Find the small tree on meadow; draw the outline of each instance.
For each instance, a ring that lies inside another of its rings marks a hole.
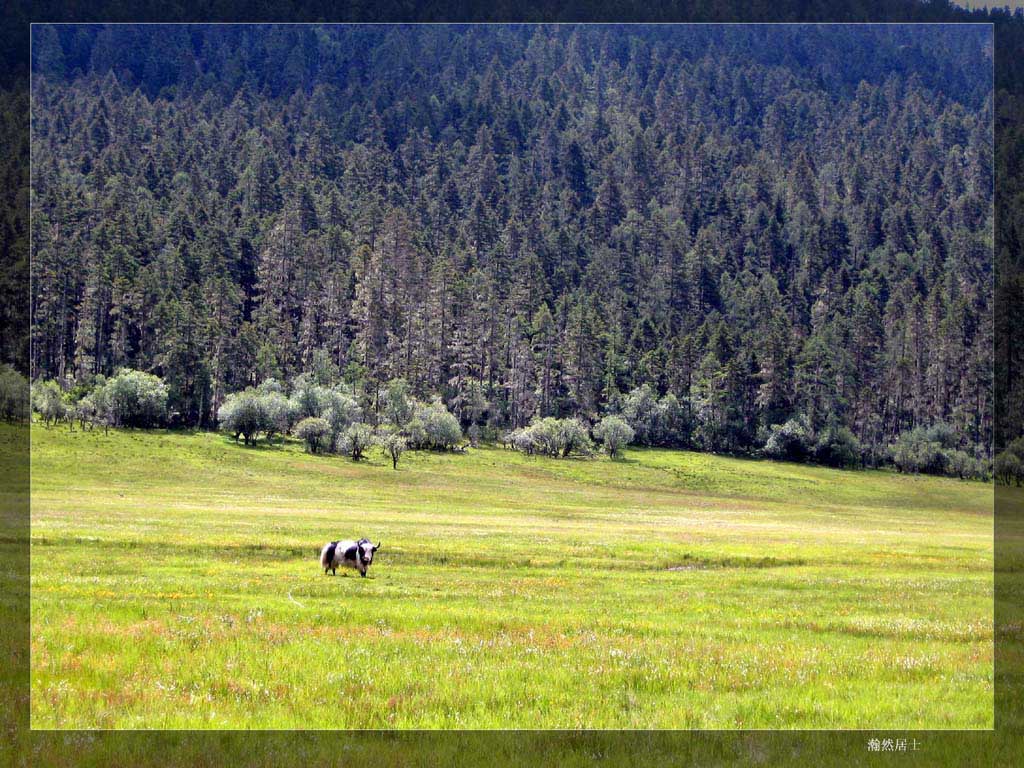
[[[258,433],[266,428],[267,420],[263,406],[262,397],[254,390],[248,389],[242,392],[229,395],[218,411],[218,421],[222,429],[234,435],[235,440],[242,436],[246,445],[254,444]]]
[[[657,441],[659,426],[659,418],[657,394],[650,384],[645,383],[629,392],[622,400],[621,416],[634,430],[634,438],[639,445],[652,445]]]
[[[275,378],[267,378],[260,383],[256,388],[257,393],[262,395],[274,393],[285,394],[285,388],[279,380]]]
[[[621,417],[612,415],[603,417],[594,428],[593,433],[596,439],[601,442],[604,450],[610,458],[614,458],[621,450],[633,440],[635,432]]]
[[[32,388],[32,405],[42,418],[46,425],[55,424],[66,417],[67,409],[62,390],[56,381],[49,380],[37,382]]]
[[[300,420],[309,417],[320,417],[326,408],[322,403],[319,394],[322,389],[311,381],[308,377],[299,376],[294,383],[291,399],[295,413]]]
[[[319,453],[331,434],[331,428],[328,420],[318,417],[308,417],[303,419],[294,427],[294,435],[305,442],[307,450],[311,453]]]
[[[689,431],[684,407],[675,394],[669,392],[658,401],[658,422],[660,430],[660,443],[671,445],[686,445]]]
[[[349,456],[355,461],[361,460],[365,456],[365,451],[373,445],[374,437],[372,428],[364,423],[353,423],[346,428],[337,439],[335,447],[337,452]]]
[[[104,429],[104,434],[107,434],[110,427],[115,426],[114,417],[110,406],[109,391],[104,387],[105,381],[101,381],[88,397],[92,401],[94,412],[92,416],[92,421],[94,425],[101,425]]]
[[[393,469],[397,469],[398,462],[408,446],[406,438],[394,432],[388,432],[379,439],[379,444],[384,454],[392,460]]]
[[[71,409],[72,417],[79,422],[80,428],[84,431],[97,423],[97,410],[94,398],[90,395],[86,395],[79,400]]]
[[[309,417],[323,417],[331,405],[329,401],[329,389],[317,383],[312,374],[304,373],[297,376],[291,384],[291,398],[297,419],[303,419]]]

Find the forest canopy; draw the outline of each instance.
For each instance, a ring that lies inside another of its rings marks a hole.
[[[425,402],[438,395],[467,428],[517,429],[547,417],[598,420],[650,405],[671,413],[672,429],[650,427],[651,441],[721,451],[772,450],[876,458],[894,444],[907,462],[924,463],[930,446],[987,459],[992,439],[992,132],[991,31],[985,27],[928,26],[718,27],[696,26],[38,26],[33,27],[32,376],[79,387],[128,367],[162,377],[176,423],[211,427],[228,394],[306,373],[346,382],[369,415],[380,412],[387,382],[400,378]]]

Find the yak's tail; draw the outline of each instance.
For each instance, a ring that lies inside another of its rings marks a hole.
[[[328,544],[322,551],[320,561],[321,567],[325,569],[329,568],[333,564],[336,547],[338,542],[334,541]]]

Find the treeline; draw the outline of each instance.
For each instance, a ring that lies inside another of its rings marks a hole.
[[[439,397],[425,403],[414,396],[407,381],[395,378],[382,386],[375,409],[369,398],[346,383],[302,373],[287,385],[273,379],[227,396],[217,413],[218,429],[251,446],[261,438],[268,443],[289,434],[304,442],[309,453],[342,454],[360,461],[371,448],[380,447],[396,466],[406,449],[450,451],[492,442],[527,454],[560,458],[593,456],[599,449],[614,459],[626,445],[649,447],[684,447],[690,443],[685,413],[674,394],[657,398],[648,384],[629,392],[621,401],[621,408],[592,422],[580,417],[536,417],[526,426],[499,433],[493,426],[471,423],[467,433]],[[943,423],[907,431],[877,454],[868,454],[851,430],[833,423],[816,435],[805,420],[793,419],[769,429],[763,445],[751,453],[774,459],[816,463],[837,468],[892,467],[901,472],[950,475],[964,479],[987,479],[993,474],[989,463],[962,450],[952,427]],[[67,422],[72,427],[163,427],[174,421],[168,409],[168,387],[158,376],[124,368],[109,380],[99,376],[91,387],[79,385],[66,393],[55,380],[37,380],[32,389],[32,405],[45,425]],[[1024,441],[1018,440],[995,459],[995,474],[1010,481],[1024,481]],[[28,381],[7,367],[0,372],[0,404],[7,419],[7,403],[14,403]]]
[[[512,27],[185,29],[37,28],[33,48],[33,376],[83,385],[125,366],[152,372],[166,382],[171,423],[212,428],[230,393],[306,376],[340,382],[372,423],[380,419],[388,381],[403,379],[423,404],[438,398],[464,429],[499,435],[547,418],[593,424],[616,413],[647,443],[839,463],[883,464],[904,435],[939,444],[946,467],[988,465],[992,435],[992,180],[990,71],[985,30],[938,28],[780,28]],[[635,401],[653,401],[669,415],[647,424],[627,415]]]

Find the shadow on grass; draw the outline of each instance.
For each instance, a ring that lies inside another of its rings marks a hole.
[[[264,439],[257,440],[248,444],[241,440],[226,434],[221,434],[222,439],[221,444],[247,450],[258,451],[280,451],[290,444],[302,444],[287,438],[276,438],[271,441]],[[182,430],[179,434],[203,434],[203,430],[198,430],[186,431]],[[321,454],[312,454],[307,451],[307,455],[323,455]]]

